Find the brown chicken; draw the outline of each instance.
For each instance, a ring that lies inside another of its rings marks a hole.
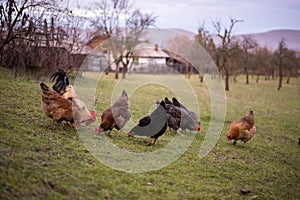
[[[256,132],[256,128],[254,125],[254,115],[253,111],[250,111],[250,113],[244,117],[237,121],[235,121],[231,123],[229,132],[227,133],[227,137],[228,141],[234,140],[233,144],[235,145],[237,140],[241,140],[245,143],[244,144],[250,140],[255,134]]]
[[[66,121],[71,123],[74,127],[78,127],[81,123],[86,122],[86,125],[88,125],[96,120],[96,113],[93,111],[89,112],[84,103],[78,98],[74,89],[69,83],[67,76],[63,70],[56,71],[51,77],[52,81],[56,79],[56,83],[54,84],[53,89],[49,88],[46,84],[42,83],[40,84],[42,91],[42,104],[44,113],[49,117],[53,119],[53,126],[55,122],[61,123],[62,121]]]
[[[250,111],[249,114],[239,120],[242,122],[246,125],[246,129],[249,130],[254,126],[254,115],[253,111]]]
[[[121,97],[110,107],[103,111],[102,115],[101,116],[101,122],[100,126],[96,128],[96,133],[99,134],[103,132],[108,131],[107,135],[110,136],[110,133],[114,127],[118,130],[122,129],[129,120],[131,116],[129,109],[128,100],[129,100],[127,94],[125,90],[123,90]]]
[[[64,98],[59,94],[55,91],[50,88],[46,85],[47,84],[42,83],[40,84],[42,91],[42,107],[44,112],[48,117],[53,119],[53,121],[52,128],[55,122],[61,123],[62,121],[66,121],[71,123],[72,124],[74,123],[73,112],[76,116],[78,112],[78,108],[77,110],[75,106],[73,111],[72,102],[69,100]]]

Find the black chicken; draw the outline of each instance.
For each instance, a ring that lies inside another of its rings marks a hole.
[[[166,104],[167,117],[168,127],[173,129],[177,131],[180,127],[184,132],[186,129],[191,130],[199,131],[200,129],[200,121],[198,120],[198,116],[193,112],[188,110],[186,107],[179,103],[179,102],[176,98],[172,97],[172,103],[166,96],[165,100]]]
[[[147,146],[155,144],[156,140],[166,131],[167,127],[167,120],[166,105],[164,101],[161,101],[158,106],[150,115],[143,118],[139,120],[139,123],[128,132],[128,137],[136,135],[140,136],[144,136],[152,138],[148,144],[147,145]]]

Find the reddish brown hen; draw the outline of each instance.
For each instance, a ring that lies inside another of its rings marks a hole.
[[[250,140],[255,134],[256,132],[256,128],[254,125],[254,115],[253,111],[250,111],[249,114],[237,121],[235,121],[231,123],[229,132],[227,134],[227,138],[229,141],[234,140],[233,144],[235,145],[237,140],[241,140],[245,143],[244,144]]]
[[[70,100],[64,98],[59,94],[55,91],[50,88],[45,84],[43,83],[40,84],[42,91],[42,106],[43,110],[47,117],[52,118],[53,120],[52,127],[52,129],[55,122],[60,123],[63,121],[71,122],[69,123],[73,124],[74,123],[73,112],[75,116],[77,112],[78,114],[78,111],[75,106],[73,111],[72,103]]]
[[[114,128],[118,130],[122,129],[129,120],[131,116],[129,109],[128,100],[129,100],[127,94],[125,90],[123,90],[121,97],[110,107],[103,111],[102,115],[101,116],[101,122],[100,126],[96,128],[96,133],[99,134],[106,131],[110,131],[106,134],[109,136],[112,129]]]

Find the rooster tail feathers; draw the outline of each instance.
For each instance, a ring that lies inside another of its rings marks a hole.
[[[67,75],[64,70],[60,69],[57,70],[59,71],[57,71],[51,75],[50,79],[51,81],[55,81],[57,82],[53,85],[53,89],[57,92],[60,93],[60,91],[66,88],[69,84],[69,80],[67,76]]]
[[[42,82],[41,84],[40,82],[40,86],[43,91],[47,91],[49,88],[46,84]]]
[[[68,83],[66,84],[69,84],[67,75],[64,70],[60,69],[57,70],[59,71],[57,71],[51,75],[50,79],[51,81],[55,81],[55,79],[64,80]]]

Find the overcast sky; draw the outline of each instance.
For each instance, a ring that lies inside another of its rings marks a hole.
[[[247,33],[262,32],[275,29],[300,29],[300,0],[153,0],[149,1],[145,0],[137,0],[133,2],[137,8],[141,8],[142,11],[153,13],[157,18],[156,25],[160,28],[180,28],[195,32],[197,31],[197,28],[205,22],[205,27],[208,29],[212,29],[211,21],[220,20],[224,23],[229,22],[230,18],[234,18],[244,20],[244,22],[237,24],[234,33]]]
[[[296,29],[300,30],[300,0],[130,0],[134,5],[135,8],[139,8],[145,13],[151,13],[158,18],[156,18],[156,24],[157,28],[181,28],[196,33],[199,26],[201,26],[204,22],[204,27],[212,33],[214,30],[212,25],[212,21],[219,20],[224,24],[228,23],[231,18],[239,19],[245,21],[237,24],[234,30],[234,34],[247,33],[254,33],[263,32],[276,29]],[[91,2],[99,2],[99,0],[94,0]],[[85,2],[89,2],[87,1],[80,1],[80,3]]]

